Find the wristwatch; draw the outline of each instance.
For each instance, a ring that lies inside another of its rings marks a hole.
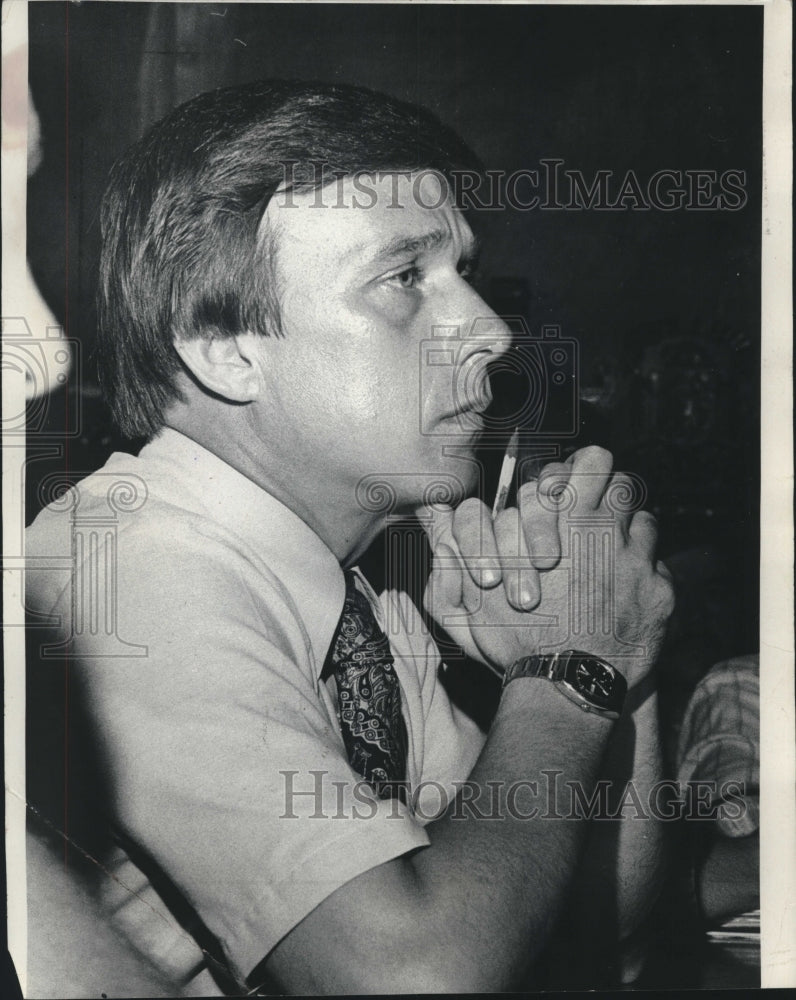
[[[610,719],[616,719],[620,716],[627,691],[626,679],[619,670],[606,661],[588,653],[574,649],[551,654],[524,657],[514,662],[506,671],[503,678],[503,687],[519,677],[540,678],[552,681],[558,690],[585,711],[595,713]]]

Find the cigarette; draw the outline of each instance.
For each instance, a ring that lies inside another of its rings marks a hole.
[[[518,447],[519,427],[515,429],[508,443],[505,451],[492,512],[493,520],[505,509],[512,483],[518,454]]]

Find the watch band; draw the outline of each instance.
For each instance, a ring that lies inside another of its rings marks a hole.
[[[622,673],[610,663],[596,656],[582,651],[572,649],[550,654],[523,657],[511,664],[504,674],[503,687],[520,677],[550,680],[562,694],[585,711],[594,713],[610,719],[617,719],[621,714],[627,692],[627,683]]]
[[[559,662],[557,654],[540,654],[521,658],[510,665],[504,674],[502,684],[503,688],[513,680],[520,677],[541,678],[555,681],[559,680],[558,673]]]

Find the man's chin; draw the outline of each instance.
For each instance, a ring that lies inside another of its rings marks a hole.
[[[449,456],[439,464],[438,468],[432,473],[416,477],[416,487],[414,491],[415,507],[432,507],[436,506],[455,507],[477,490],[479,479],[479,466],[472,452],[466,456],[457,456],[454,460]]]
[[[450,454],[443,453],[433,456],[426,455],[423,461],[424,472],[390,470],[370,473],[361,477],[356,487],[356,502],[363,512],[384,516],[409,514],[424,507],[455,507],[463,500],[477,491],[480,480],[480,465],[472,449],[456,449]]]

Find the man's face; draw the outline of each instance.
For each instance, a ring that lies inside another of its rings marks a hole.
[[[362,498],[375,481],[384,482],[403,508],[420,504],[432,483],[445,483],[454,490],[446,502],[457,502],[477,481],[473,454],[490,396],[486,364],[510,345],[510,332],[466,281],[476,246],[469,226],[447,198],[441,203],[440,179],[429,173],[365,178],[342,180],[319,191],[277,196],[269,206],[264,224],[271,227],[276,248],[275,274],[284,338],[267,338],[264,372],[269,390],[262,402],[263,434],[276,436],[283,461],[292,463],[297,476],[310,469],[320,489]],[[362,194],[363,182],[374,194]]]

